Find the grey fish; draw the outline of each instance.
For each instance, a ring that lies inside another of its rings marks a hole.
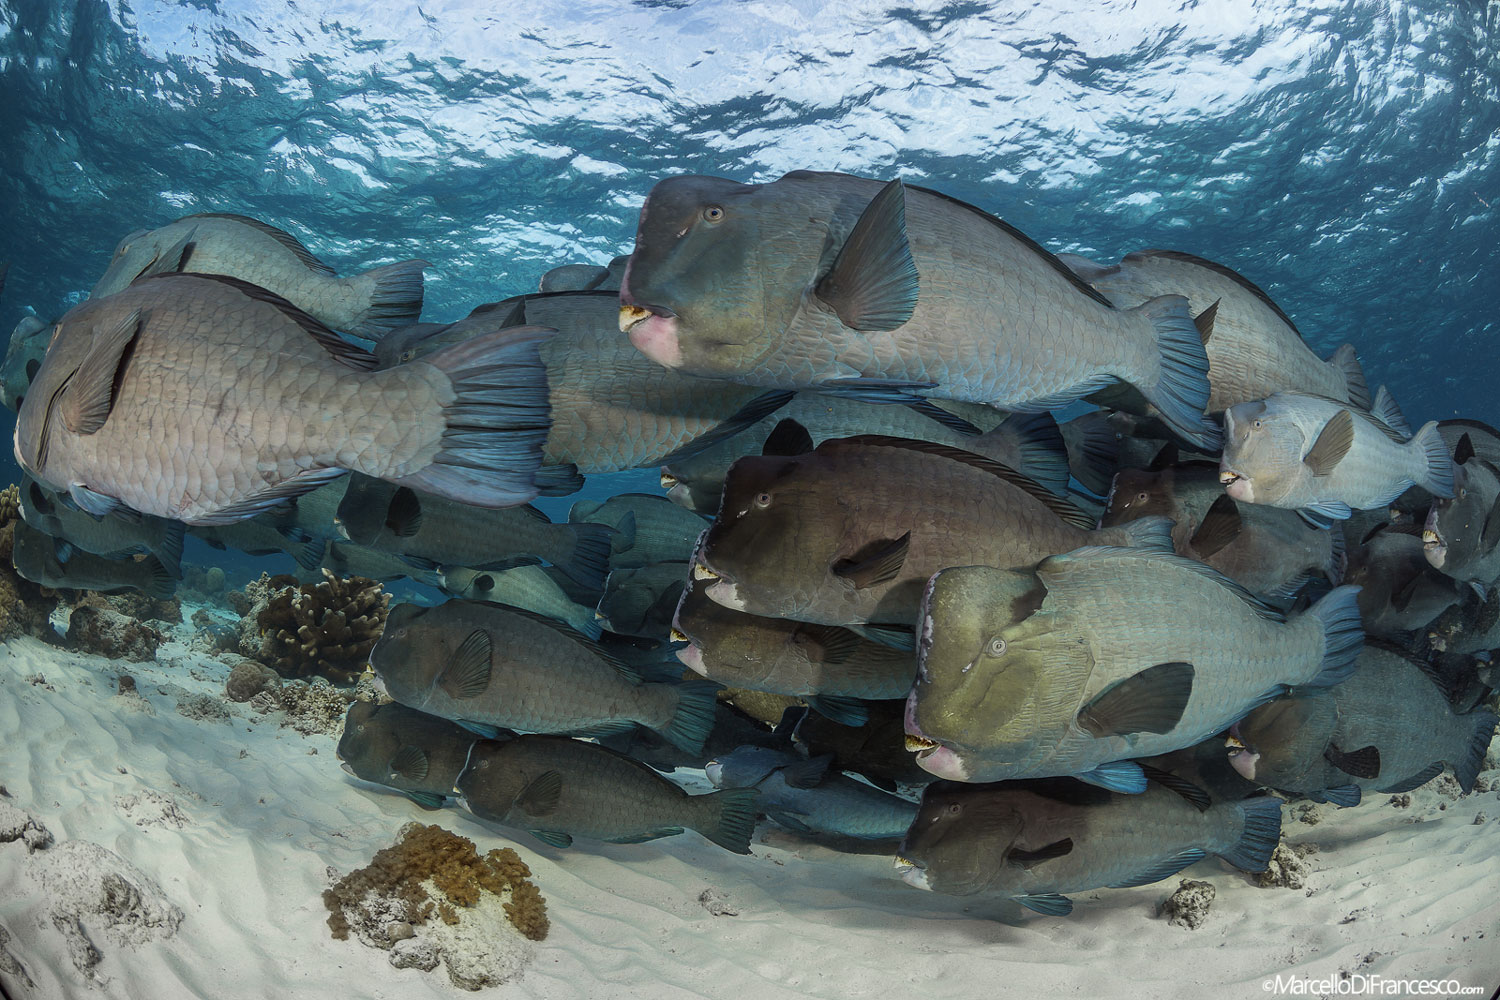
[[[1329,689],[1294,693],[1256,708],[1233,728],[1228,743],[1231,763],[1244,777],[1273,788],[1347,806],[1358,805],[1364,790],[1376,790],[1383,794],[1409,791],[1437,777],[1447,764],[1465,795],[1473,790],[1496,727],[1497,715],[1485,708],[1458,715],[1420,662],[1399,647],[1370,645],[1361,653],[1356,671],[1342,683]]]
[[[1347,519],[1353,510],[1384,507],[1415,483],[1439,497],[1453,497],[1453,462],[1435,422],[1428,423],[1413,437],[1394,428],[1405,424],[1398,414],[1387,421],[1379,418],[1387,412],[1378,405],[1373,416],[1332,400],[1284,391],[1261,401],[1237,404],[1225,412],[1226,432],[1220,479],[1235,500],[1303,510],[1325,519]]]
[[[19,411],[31,384],[40,368],[53,327],[34,315],[29,315],[22,318],[12,332],[3,363],[0,363],[0,402],[13,411]]]
[[[419,567],[397,556],[344,541],[328,542],[317,566],[329,570],[341,578],[359,576],[385,582],[406,578],[431,587],[439,587],[441,578],[437,572]]]
[[[416,321],[422,307],[424,260],[411,260],[385,265],[348,277],[341,277],[314,256],[300,241],[281,229],[247,216],[220,213],[204,213],[185,217],[158,229],[133,231],[119,242],[108,270],[91,291],[91,298],[101,298],[121,291],[148,270],[158,274],[165,264],[168,271],[231,276],[269,290],[329,327],[374,340],[393,327]]]
[[[1362,637],[1353,587],[1336,588],[1306,612],[1290,619],[1212,568],[1174,554],[1094,547],[1044,559],[1033,572],[974,566],[944,570],[933,577],[924,596],[918,642],[918,676],[908,701],[906,730],[920,765],[942,778],[970,781],[1073,775],[1116,791],[1140,791],[1145,781],[1133,758],[1167,753],[1221,732],[1252,708],[1296,685],[1328,686],[1352,672]]]
[[[1358,599],[1362,620],[1368,635],[1390,636],[1424,627],[1461,598],[1456,582],[1431,567],[1425,557],[1421,540],[1413,534],[1388,526],[1380,526],[1362,541],[1351,542],[1344,583],[1361,587]]]
[[[355,470],[478,505],[509,506],[530,500],[547,424],[545,377],[536,349],[549,332],[525,327],[481,337],[389,371],[370,372],[375,359],[290,304],[259,288],[225,277],[170,273],[144,280],[114,295],[83,303],[63,317],[17,421],[16,455],[26,472],[72,495],[81,508],[101,515],[121,506],[194,524],[220,524],[248,517]]]
[[[423,713],[396,703],[379,704],[369,701],[355,701],[349,708],[336,753],[345,771],[358,778],[397,789],[424,808],[437,809],[452,792],[466,761],[471,747],[479,736],[453,722]]]
[[[1437,499],[1432,503],[1423,530],[1424,554],[1434,568],[1483,592],[1500,576],[1500,466],[1476,454],[1473,438],[1480,435],[1465,432],[1460,438],[1455,456],[1454,496],[1450,499]]]
[[[657,182],[643,206],[634,252],[621,285],[620,327],[644,354],[671,368],[750,384],[851,393],[877,401],[901,401],[928,394],[1017,410],[1050,410],[1122,382],[1134,387],[1188,440],[1214,448],[1219,431],[1202,416],[1209,397],[1207,357],[1184,296],[1162,296],[1135,310],[1119,310],[1031,239],[993,216],[935,191],[834,173],[795,171],[770,184],[747,185],[716,177],[680,176]]]
[[[1101,265],[1070,254],[1058,255],[1073,271],[1122,309],[1134,308],[1162,294],[1186,295],[1195,317],[1211,310],[1204,343],[1209,363],[1208,378],[1212,389],[1207,409],[1214,413],[1239,403],[1259,400],[1285,390],[1334,398],[1366,411],[1371,408],[1371,396],[1353,346],[1345,343],[1325,362],[1308,348],[1296,326],[1266,292],[1230,268],[1184,252],[1164,250],[1145,250],[1129,253],[1116,265]]]
[[[1102,410],[1095,410],[1059,424],[1059,430],[1064,440],[1070,473],[1087,489],[1100,496],[1107,494],[1115,473],[1128,464],[1122,445],[1124,433],[1110,422],[1110,414]]]
[[[174,578],[180,578],[184,533],[182,522],[144,515],[134,519],[113,515],[98,518],[68,506],[61,495],[28,476],[23,476],[19,487],[21,516],[32,527],[89,553],[116,560],[140,553],[152,552]]]
[[[438,574],[438,587],[452,596],[467,600],[491,602],[521,608],[560,622],[590,639],[599,639],[602,628],[593,609],[576,603],[542,567],[531,565],[499,570],[479,570],[463,567],[444,567]]]
[[[1460,593],[1460,598],[1430,621],[1425,630],[1425,644],[1427,648],[1451,657],[1480,654],[1500,648],[1500,589],[1494,589],[1483,598],[1471,592]]]
[[[261,515],[243,520],[221,525],[188,526],[187,532],[217,550],[234,550],[257,556],[285,553],[293,558],[303,570],[315,570],[324,562],[327,545],[320,539],[311,540],[289,537]],[[372,575],[363,573],[344,573],[330,565],[338,575]]]
[[[693,796],[643,764],[601,746],[557,736],[525,735],[503,742],[480,741],[474,745],[457,785],[462,804],[479,819],[525,830],[552,847],[567,848],[576,836],[616,843],[638,843],[694,830],[726,850],[747,855],[755,820],[755,792],[750,789],[734,789]]]
[[[1336,586],[1342,579],[1346,560],[1344,535],[1341,531],[1311,528],[1293,511],[1256,504],[1238,504],[1223,492],[1215,463],[1191,462],[1148,470],[1123,470],[1116,475],[1100,526],[1109,527],[1147,516],[1165,516],[1173,521],[1173,540],[1177,553],[1207,563],[1251,591],[1277,601],[1289,601],[1308,582],[1321,578]]]
[[[743,429],[786,402],[791,393],[731,385],[664,369],[636,351],[616,329],[617,295],[608,291],[519,296],[476,308],[466,319],[434,330],[424,324],[383,338],[374,350],[383,368],[423,357],[435,349],[463,342],[490,331],[525,325],[543,325],[558,331],[539,351],[547,372],[552,423],[544,450],[545,467],[565,483],[567,473],[604,473],[659,464],[669,458],[691,454]],[[570,489],[549,490],[549,494],[564,495],[582,485],[575,480]]]
[[[926,409],[876,404],[810,392],[798,393],[789,404],[745,431],[705,451],[663,465],[661,483],[671,500],[701,513],[712,514],[718,509],[729,467],[740,457],[756,454],[799,454],[831,438],[873,434],[928,441],[982,455],[1023,473],[1056,495],[1066,496],[1070,471],[1067,449],[1055,419],[1049,413],[1006,415],[990,408],[951,401],[933,402]],[[971,425],[979,434],[958,429],[958,423]]]
[[[569,511],[569,521],[575,523],[585,522],[605,525],[615,530],[609,562],[611,569],[636,568],[654,564],[688,560],[700,535],[708,524],[702,517],[675,504],[658,494],[620,493],[606,500],[578,500]]]
[[[404,705],[457,721],[534,732],[606,733],[639,724],[658,730],[690,753],[701,749],[713,719],[715,686],[704,683],[686,684],[644,683],[596,644],[551,620],[520,609],[479,602],[451,600],[430,609],[405,603],[390,609],[383,634],[370,653],[370,664],[387,692]]]
[[[539,282],[539,293],[572,291],[617,290],[630,257],[626,255],[613,258],[608,266],[585,264],[566,264],[551,269],[544,274]]]
[[[827,625],[872,623],[913,626],[924,586],[934,572],[950,566],[980,563],[999,566],[1031,565],[1046,556],[1093,542],[1149,545],[1170,550],[1169,525],[1159,518],[1096,532],[1093,519],[1019,474],[983,457],[922,442],[866,436],[826,441],[813,452],[793,457],[751,457],[738,460],[729,473],[721,512],[699,548],[695,577],[714,579],[707,596],[730,609]]]
[[[1156,883],[1213,854],[1246,871],[1264,871],[1281,836],[1280,800],[1264,797],[1214,805],[1202,811],[1178,793],[1153,783],[1142,795],[1119,795],[1071,782],[1051,781],[972,786],[937,783],[926,788],[918,816],[898,851],[896,866],[904,880],[915,887],[960,896],[982,893],[1007,897],[1044,915],[1068,915],[1073,904],[1066,894],[1102,888],[1126,888]]]
[[[678,639],[685,638],[690,644],[676,652],[679,660],[696,673],[730,687],[745,688],[805,697],[818,712],[853,726],[864,723],[862,707],[856,716],[850,714],[847,699],[885,700],[905,697],[915,676],[915,654],[909,649],[894,648],[862,637],[846,628],[758,616],[726,608],[707,598],[705,581],[693,582],[682,594],[673,625]]]
[[[22,577],[43,587],[111,592],[128,589],[139,590],[156,599],[170,599],[175,588],[171,574],[154,555],[113,560],[71,547],[59,545],[58,540],[33,528],[22,519],[15,522],[13,561],[15,570]]]
[[[434,569],[440,566],[464,566],[479,569],[505,569],[544,560],[563,570],[585,587],[593,589],[603,587],[613,534],[609,527],[591,524],[554,524],[541,510],[529,505],[497,509],[480,508],[370,477],[355,475],[337,510],[338,524],[351,542],[396,555],[422,569]]]
[[[902,838],[918,813],[916,803],[879,790],[831,769],[831,754],[807,760],[790,753],[759,746],[743,746],[706,764],[705,773],[717,788],[755,788],[758,792],[757,807],[777,824],[802,834],[826,834],[870,840],[892,840]]]
[[[673,561],[628,569],[624,568],[613,570],[608,578],[596,612],[611,631],[618,634],[638,636],[665,640],[672,627],[673,617],[690,574],[690,563]]]

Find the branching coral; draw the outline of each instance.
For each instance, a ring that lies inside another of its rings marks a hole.
[[[538,941],[546,937],[549,926],[544,899],[529,878],[530,870],[512,848],[492,850],[480,858],[472,841],[434,825],[409,824],[402,828],[397,843],[376,853],[369,866],[349,873],[322,894],[330,915],[327,922],[335,938],[345,939],[371,916],[371,899],[383,900],[387,905],[378,909],[375,921],[388,938],[394,936],[387,928],[392,924],[422,925],[435,915],[448,925],[460,924],[464,911],[477,906],[486,892],[501,898],[507,918],[527,938]],[[438,898],[426,886],[431,884]]]
[[[255,602],[246,618],[254,629],[242,631],[241,652],[272,667],[285,678],[297,678],[321,675],[341,684],[353,681],[363,670],[370,650],[381,634],[390,598],[379,582],[361,576],[341,580],[325,569],[323,583],[298,585],[292,577],[264,578],[246,589]]]
[[[16,484],[12,484],[0,491],[0,524],[7,523],[16,519],[19,515],[19,488]]]

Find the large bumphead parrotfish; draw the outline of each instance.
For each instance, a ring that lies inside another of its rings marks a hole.
[[[1459,435],[1454,455],[1455,467],[1454,496],[1450,499],[1437,499],[1432,504],[1423,529],[1424,554],[1431,565],[1450,577],[1469,584],[1479,591],[1486,591],[1500,576],[1500,468],[1495,459],[1481,456],[1475,447],[1483,447],[1491,453],[1498,434],[1484,424]],[[1440,425],[1445,437],[1450,436],[1451,427]]]
[[[901,183],[803,170],[759,186],[708,176],[679,176],[657,182],[643,205],[635,247],[620,289],[620,327],[645,354],[664,365],[691,373],[765,386],[855,393],[873,401],[907,401],[927,394],[1025,411],[1055,408],[1122,382],[1137,389],[1187,441],[1214,448],[1219,432],[1203,415],[1209,399],[1208,362],[1185,297],[1161,296],[1136,309],[1118,309],[1034,241],[993,216],[939,193]]]
[[[1354,674],[1329,690],[1299,691],[1258,707],[1232,729],[1227,748],[1232,765],[1246,778],[1272,788],[1346,806],[1358,805],[1364,789],[1396,794],[1414,789],[1438,776],[1447,764],[1465,794],[1473,790],[1498,723],[1495,713],[1481,707],[1459,715],[1419,661],[1397,646],[1371,644],[1362,651]]]
[[[149,552],[156,556],[174,578],[180,578],[185,529],[181,522],[151,516],[125,517],[114,515],[97,518],[68,505],[62,495],[27,476],[23,476],[19,492],[19,505],[22,518],[34,528],[82,550],[112,560],[123,559],[131,555]]]
[[[382,635],[370,653],[370,663],[386,692],[402,704],[455,721],[534,732],[596,734],[620,731],[639,724],[658,730],[679,747],[695,753],[701,749],[713,721],[716,687],[703,682],[688,684],[644,683],[600,646],[556,622],[519,609],[480,602],[451,600],[431,608],[405,603],[390,608]]]
[[[1239,403],[1260,400],[1281,391],[1294,391],[1334,398],[1363,410],[1371,409],[1371,396],[1353,346],[1345,343],[1326,362],[1314,355],[1289,317],[1264,290],[1224,265],[1178,251],[1152,249],[1129,253],[1116,265],[1101,265],[1069,253],[1058,256],[1076,273],[1120,308],[1131,309],[1163,294],[1186,295],[1195,317],[1211,310],[1212,323],[1199,323],[1206,331],[1204,344],[1209,362],[1208,377],[1212,388],[1208,408],[1215,413]]]
[[[1178,792],[1153,784],[1141,795],[1119,795],[1071,781],[1055,780],[981,785],[933,784],[925,790],[918,815],[897,853],[896,866],[904,880],[915,887],[960,896],[982,893],[1008,897],[1040,914],[1070,914],[1073,904],[1066,894],[1101,888],[1126,888],[1158,882],[1213,853],[1245,871],[1264,871],[1280,838],[1280,801],[1270,796],[1213,805],[1203,811]]]
[[[733,610],[829,625],[875,623],[912,627],[926,580],[940,569],[960,565],[1029,566],[1050,555],[1089,544],[1144,545],[1171,551],[1170,524],[1161,518],[1142,519],[1117,528],[1094,530],[1094,519],[1027,478],[988,459],[931,443],[873,436],[824,441],[814,452],[793,456],[754,456],[740,459],[730,470],[719,515],[698,549],[695,577],[712,580],[707,597]]]
[[[1252,708],[1296,685],[1331,686],[1351,673],[1362,641],[1354,587],[1337,587],[1305,613],[1289,618],[1209,566],[1172,554],[1107,548],[1086,548],[1042,560],[1034,571],[965,566],[936,574],[925,592],[918,634],[918,674],[907,706],[908,747],[918,751],[918,764],[940,777],[968,781],[1071,775],[1121,792],[1144,788],[1143,772],[1130,759],[1176,751],[1225,730]]]
[[[44,587],[111,592],[127,589],[138,589],[153,598],[165,600],[171,597],[175,588],[174,578],[158,558],[149,554],[139,558],[108,559],[82,550],[33,528],[25,520],[17,520],[14,529],[13,562],[16,572],[25,579]]]
[[[536,351],[551,331],[523,327],[481,337],[387,371],[373,372],[374,358],[284,299],[234,278],[171,273],[145,279],[114,295],[79,304],[60,321],[17,420],[15,454],[25,471],[71,496],[82,509],[100,516],[121,507],[202,526],[244,519],[354,470],[479,506],[504,507],[531,500],[548,424],[545,373]]]
[[[566,849],[576,836],[616,843],[638,843],[695,830],[716,844],[735,853],[748,854],[756,816],[754,789],[730,789],[694,796],[641,763],[599,745],[558,736],[524,735],[509,740],[476,742],[456,786],[462,805],[482,820],[523,829],[550,846]]]
[[[417,321],[423,301],[423,271],[428,262],[414,259],[381,266],[356,275],[341,278],[292,235],[272,225],[242,215],[209,213],[188,216],[155,230],[138,230],[125,236],[117,246],[109,268],[90,293],[95,300],[123,290],[144,273],[178,272],[225,275],[243,280],[277,294],[328,327],[376,340],[392,328]]]
[[[1435,422],[1428,423],[1414,436],[1405,432],[1406,424],[1382,392],[1372,415],[1343,404],[1314,396],[1283,391],[1264,400],[1238,404],[1226,410],[1224,450],[1220,465],[1220,479],[1233,499],[1304,511],[1316,518],[1346,520],[1353,511],[1386,506],[1414,484],[1441,498],[1453,497],[1453,461]]]

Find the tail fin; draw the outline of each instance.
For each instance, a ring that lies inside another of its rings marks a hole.
[[[680,749],[695,755],[701,754],[714,724],[719,685],[710,681],[690,681],[674,685],[678,698],[676,712],[662,733],[671,742]]]
[[[1356,599],[1361,587],[1347,585],[1334,588],[1305,613],[1317,621],[1323,634],[1323,655],[1319,673],[1305,684],[1311,687],[1328,687],[1340,683],[1352,674],[1363,645],[1364,634]]]
[[[174,579],[180,579],[182,575],[181,564],[185,535],[185,525],[182,521],[168,520],[164,523],[162,536],[154,548],[154,553],[167,569]]]
[[[524,504],[538,495],[534,483],[551,420],[546,368],[539,355],[539,345],[555,332],[549,329],[529,326],[495,331],[442,349],[422,359],[447,374],[457,397],[441,411],[444,424],[439,451],[430,465],[413,474],[391,481],[476,506],[494,508]]]
[[[1463,793],[1468,794],[1473,790],[1478,774],[1483,768],[1500,717],[1487,709],[1476,709],[1459,718],[1470,725],[1459,756],[1448,762],[1452,768]]]
[[[167,600],[173,595],[175,588],[175,583],[171,575],[161,561],[153,555],[148,554],[141,561],[149,580],[138,588],[152,598],[160,600]]]
[[[1108,529],[1103,529],[1125,536],[1118,543],[1122,546],[1175,555],[1175,547],[1172,535],[1173,521],[1163,516],[1151,515]]]
[[[750,854],[750,842],[757,816],[758,789],[752,788],[731,788],[701,796],[708,813],[702,826],[696,828],[707,839],[733,853]]]
[[[1260,872],[1267,868],[1281,835],[1281,801],[1271,795],[1247,799],[1235,805],[1244,815],[1242,832],[1238,841],[1226,851],[1220,853],[1221,857],[1236,867],[1248,872]]]
[[[1347,398],[1353,405],[1368,412],[1372,405],[1372,398],[1355,349],[1352,344],[1344,343],[1328,359],[1327,363],[1341,373],[1345,379]]]
[[[1053,415],[1047,411],[1033,414],[1017,413],[1009,416],[997,427],[974,443],[972,450],[987,454],[986,443],[1004,436],[1014,442],[1024,473],[1055,495],[1066,496],[1070,472],[1065,441]]]
[[[1329,529],[1330,549],[1329,557],[1323,565],[1323,572],[1329,583],[1336,586],[1341,583],[1348,568],[1347,541],[1342,526],[1335,526]]]
[[[1416,483],[1440,499],[1448,499],[1454,497],[1454,467],[1452,457],[1445,442],[1439,433],[1436,421],[1425,424],[1411,440],[1423,451],[1427,471]]]
[[[431,264],[422,260],[408,260],[374,268],[358,276],[364,281],[370,283],[369,304],[363,313],[359,323],[347,332],[367,339],[378,340],[393,328],[418,322],[423,302],[424,288],[423,270]]]
[[[1208,375],[1209,366],[1201,335],[1190,312],[1188,300],[1182,295],[1163,295],[1149,300],[1135,310],[1145,316],[1154,327],[1160,357],[1158,377],[1154,384],[1137,386],[1157,409],[1168,425],[1185,440],[1206,453],[1218,451],[1222,443],[1218,424],[1205,416],[1210,394]]]
[[[606,525],[589,522],[579,522],[559,525],[558,530],[570,534],[572,541],[572,551],[556,563],[558,569],[565,573],[582,587],[591,591],[603,591],[608,572],[614,529]]]
[[[1087,489],[1098,496],[1104,496],[1108,494],[1115,473],[1119,465],[1120,436],[1104,419],[1094,419],[1089,421],[1079,437],[1075,441],[1069,455],[1072,476]]]

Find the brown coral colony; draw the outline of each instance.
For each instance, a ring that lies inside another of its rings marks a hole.
[[[379,637],[385,621],[389,598],[379,582],[359,576],[341,580],[325,569],[323,583],[297,585],[292,577],[272,577],[269,584],[283,588],[269,595],[267,605],[259,612],[256,622],[262,641],[257,657],[288,679],[322,675],[337,683],[350,683],[361,673],[369,653]]]

